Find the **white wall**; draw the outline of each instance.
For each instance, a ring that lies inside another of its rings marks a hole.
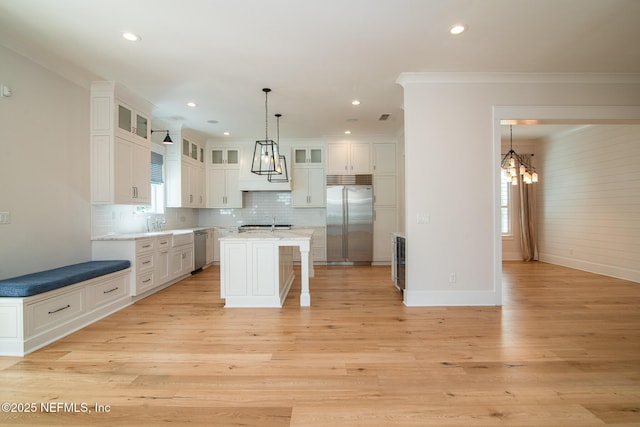
[[[89,91],[40,66],[0,45],[0,82],[11,87],[13,93],[10,98],[0,98],[0,211],[11,213],[11,224],[0,224],[0,279],[90,259],[89,144]]]
[[[634,76],[620,79],[604,76],[578,76],[556,75],[545,76],[492,74],[456,74],[404,73],[397,79],[404,89],[406,174],[407,288],[404,296],[406,305],[501,305],[501,248],[498,211],[499,167],[500,146],[496,108],[508,106],[638,106],[640,98],[640,77]],[[417,224],[416,214],[426,214],[431,221],[427,224]],[[450,273],[455,273],[455,283],[449,283]]]
[[[540,152],[544,179],[540,181],[538,208],[539,228],[539,251],[541,260],[583,270],[640,282],[640,125],[601,125],[597,126],[586,126],[574,131],[554,136],[540,145]]]

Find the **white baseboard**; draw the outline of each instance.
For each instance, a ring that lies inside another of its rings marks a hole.
[[[501,306],[501,293],[493,291],[428,291],[423,290],[417,291],[412,291],[407,289],[404,293],[404,304],[407,306]]]
[[[593,273],[640,283],[640,271],[631,269],[597,263],[565,257],[542,253],[540,253],[539,256],[540,261]]]

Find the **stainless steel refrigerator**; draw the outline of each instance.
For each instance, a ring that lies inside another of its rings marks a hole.
[[[334,264],[354,265],[359,264],[371,264],[373,256],[373,198],[372,179],[371,175],[327,175],[327,201],[326,205],[327,225],[327,263]]]

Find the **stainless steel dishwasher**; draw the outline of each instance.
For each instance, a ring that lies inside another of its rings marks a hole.
[[[195,273],[201,271],[206,262],[206,242],[208,231],[206,230],[194,230],[194,271],[191,273]]]

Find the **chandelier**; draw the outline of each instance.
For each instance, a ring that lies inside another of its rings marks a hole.
[[[510,149],[507,154],[504,155],[501,162],[501,168],[504,180],[510,180],[512,185],[518,185],[518,175],[521,175],[524,183],[527,184],[538,182],[538,175],[534,167],[522,156],[517,154],[512,147],[512,125],[510,125]]]
[[[260,175],[278,175],[282,174],[278,144],[268,138],[268,93],[272,90],[268,88],[264,88],[262,89],[265,94],[265,139],[256,141],[254,149],[254,153],[252,163],[251,172]]]

